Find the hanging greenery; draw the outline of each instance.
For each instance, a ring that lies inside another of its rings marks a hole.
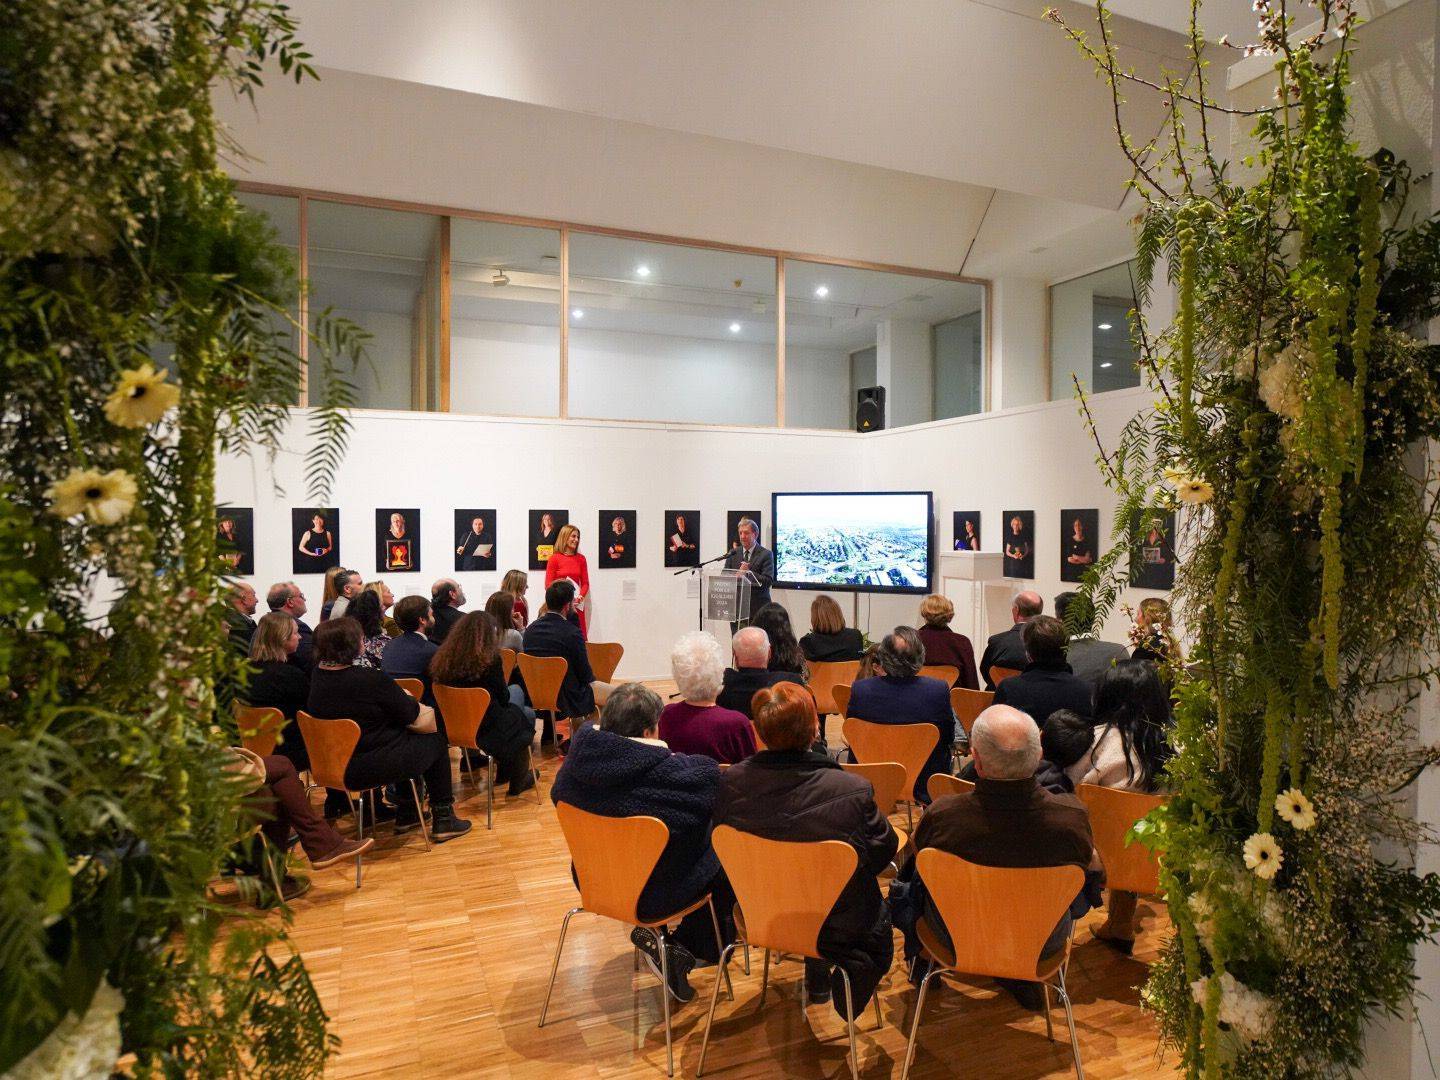
[[[137,1076],[315,1076],[331,1050],[325,1015],[301,961],[285,939],[283,919],[239,918],[212,904],[205,891],[236,839],[241,803],[223,769],[234,730],[215,693],[243,664],[225,644],[214,516],[216,453],[235,447],[276,449],[300,386],[293,260],[265,223],[239,206],[218,157],[237,156],[212,116],[211,92],[252,95],[266,69],[301,78],[312,74],[285,5],[258,0],[9,0],[0,23],[0,356],[5,394],[0,414],[0,837],[0,1071],[28,1077],[108,1074],[123,1051]],[[337,368],[355,362],[363,334],[322,314],[309,341],[314,382],[312,496],[321,502],[345,436],[352,386]]]
[[[1414,848],[1431,837],[1403,809],[1408,787],[1440,754],[1416,742],[1410,707],[1435,672],[1440,586],[1434,467],[1423,441],[1440,437],[1440,350],[1416,335],[1440,312],[1440,223],[1409,206],[1412,171],[1385,150],[1364,157],[1351,138],[1349,80],[1356,16],[1349,0],[1314,0],[1298,15],[1280,0],[1256,0],[1258,39],[1244,53],[1274,58],[1275,96],[1256,109],[1227,108],[1211,94],[1197,2],[1192,5],[1189,72],[1149,83],[1121,66],[1102,1],[1094,34],[1055,19],[1107,80],[1115,98],[1116,128],[1145,206],[1138,237],[1138,300],[1131,326],[1154,401],[1097,460],[1121,502],[1115,544],[1086,586],[1102,613],[1124,589],[1136,510],[1167,503],[1180,509],[1182,561],[1173,598],[1193,642],[1190,667],[1171,671],[1176,702],[1170,804],[1136,827],[1136,835],[1164,853],[1163,888],[1174,931],[1143,993],[1188,1076],[1265,1078],[1345,1076],[1362,1064],[1366,1027],[1381,1014],[1411,1015],[1413,947],[1440,928],[1440,879],[1413,871]],[[1161,134],[1136,141],[1122,128],[1120,104],[1128,91],[1158,93],[1169,116]],[[1161,267],[1178,291],[1178,314],[1162,333],[1146,325],[1142,310]],[[1243,161],[1233,164],[1216,138],[1234,123],[1254,127]]]

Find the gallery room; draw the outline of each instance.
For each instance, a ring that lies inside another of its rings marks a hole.
[[[1435,0],[733,0],[287,0],[11,0],[0,32],[0,772],[0,1075],[9,1080],[105,1077],[1163,1077],[1417,1080],[1436,1075],[1440,977],[1440,216]]]

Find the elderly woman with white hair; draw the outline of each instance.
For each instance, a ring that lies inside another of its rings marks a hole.
[[[660,715],[659,736],[674,752],[707,756],[722,764],[732,764],[751,756],[757,750],[752,722],[741,713],[717,705],[716,700],[722,686],[725,663],[721,646],[713,636],[703,630],[684,634],[673,647],[671,656],[672,672],[683,701],[668,705]]]

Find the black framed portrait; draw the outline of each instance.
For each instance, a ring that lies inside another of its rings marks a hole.
[[[953,533],[953,551],[981,551],[981,513],[977,511],[954,511],[952,515]]]
[[[1098,535],[1099,524],[1098,509],[1088,508],[1084,509],[1062,509],[1060,513],[1060,576],[1062,581],[1076,583],[1081,581],[1085,572],[1096,562],[1099,556]]]
[[[376,545],[376,573],[395,573],[416,572],[420,571],[420,510],[416,508],[377,508],[375,525]]]
[[[1002,516],[1002,549],[1004,556],[1004,573],[1006,577],[1034,579],[1035,512],[1027,510],[1019,511],[1005,511]]]
[[[216,508],[216,531],[217,553],[227,575],[240,576],[252,576],[254,572],[254,534],[253,530],[254,508],[232,507]]]
[[[550,509],[531,509],[529,513],[529,552],[528,569],[533,570],[545,569],[561,528],[568,523],[568,510]]]
[[[664,566],[678,568],[699,565],[700,514],[698,510],[666,510],[664,517]]]
[[[319,574],[340,565],[339,531],[340,515],[338,508],[292,508],[291,516],[292,572],[296,574]]]
[[[738,532],[739,522],[743,519],[748,519],[754,522],[756,532],[755,543],[764,546],[763,515],[761,511],[747,510],[732,510],[727,512],[726,533],[725,542],[727,547],[732,547],[739,542]]]
[[[604,569],[627,569],[636,567],[636,553],[635,549],[637,512],[633,510],[600,510],[598,516],[598,567]]]
[[[454,571],[492,571],[496,569],[496,509],[454,509],[455,558]]]
[[[1138,512],[1131,520],[1131,548],[1130,575],[1132,584],[1138,588],[1160,590],[1171,590],[1174,584],[1176,556],[1175,545],[1176,518],[1174,512],[1148,508]]]

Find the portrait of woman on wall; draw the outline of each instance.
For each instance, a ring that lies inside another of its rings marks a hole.
[[[1080,582],[1086,570],[1097,560],[1098,509],[1068,509],[1061,511],[1061,552],[1060,575],[1062,582]]]
[[[667,511],[665,515],[666,529],[665,552],[665,566],[678,568],[698,565],[699,511]]]
[[[1034,579],[1034,511],[1006,511],[1003,516],[1006,523],[1003,540],[1004,572],[1006,577]]]
[[[980,511],[953,511],[953,551],[980,551]]]
[[[568,511],[551,509],[537,510],[529,511],[529,568],[533,570],[543,570],[547,566],[550,556],[554,553],[560,530],[568,521]]]
[[[338,540],[339,510],[334,508],[298,508],[291,511],[293,572],[297,574],[319,574],[340,564]]]
[[[635,548],[636,510],[601,510],[598,515],[599,527],[599,567],[604,568],[634,568],[636,564]]]
[[[217,549],[220,559],[228,574],[239,576],[250,576],[254,574],[253,508],[226,507],[217,509]]]

